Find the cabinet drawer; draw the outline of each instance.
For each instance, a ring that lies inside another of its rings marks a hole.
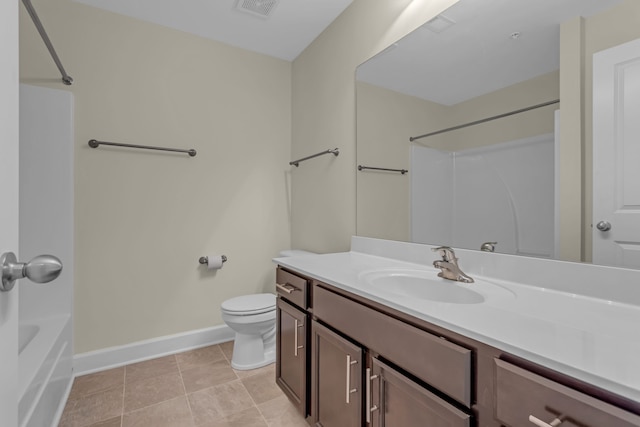
[[[314,315],[395,364],[470,408],[471,405],[471,350],[462,347],[346,298],[317,285],[314,289]]]
[[[640,417],[577,391],[499,359],[495,359],[496,375],[496,418],[507,426],[512,427],[533,427],[537,423],[530,421],[530,415],[549,424],[556,418],[562,420],[561,427],[633,427],[640,427]]]
[[[308,292],[309,281],[306,279],[291,273],[281,268],[278,267],[276,277],[276,288],[278,295],[298,306],[306,310],[308,308],[307,304],[308,300],[307,296]]]

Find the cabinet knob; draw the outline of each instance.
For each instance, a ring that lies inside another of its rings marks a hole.
[[[563,420],[558,417],[553,420],[549,423],[547,423],[543,421],[532,415],[529,415],[529,421],[535,425],[539,427],[556,427],[562,424]]]

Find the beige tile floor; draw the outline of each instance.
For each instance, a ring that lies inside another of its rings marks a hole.
[[[233,343],[229,342],[108,370],[75,378],[59,427],[201,427],[309,427],[275,383],[275,364],[249,371],[235,371],[230,365]]]

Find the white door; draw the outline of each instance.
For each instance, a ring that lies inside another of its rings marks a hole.
[[[18,131],[19,127],[18,112],[19,89],[18,80],[18,1],[0,1],[0,8],[0,184],[1,188],[0,215],[0,254],[11,251],[18,252],[18,162],[19,158]],[[17,410],[18,358],[18,293],[15,289],[9,292],[0,292],[0,426],[15,427],[18,421]]]
[[[640,269],[640,39],[596,53],[593,59],[593,199],[593,262],[599,264]]]

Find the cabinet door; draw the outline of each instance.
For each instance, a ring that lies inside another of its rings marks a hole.
[[[293,403],[295,404],[302,415],[307,416],[307,327],[307,315],[280,298],[277,299],[277,335],[276,358],[276,382]]]
[[[315,427],[359,427],[362,423],[362,394],[361,390],[363,354],[362,349],[317,322],[313,320],[312,325],[312,415]]]
[[[371,369],[367,368],[365,377],[367,394],[365,410],[366,418],[372,427],[394,426],[411,427],[469,427],[471,422],[471,416],[453,406],[397,371],[376,358],[371,358]]]

